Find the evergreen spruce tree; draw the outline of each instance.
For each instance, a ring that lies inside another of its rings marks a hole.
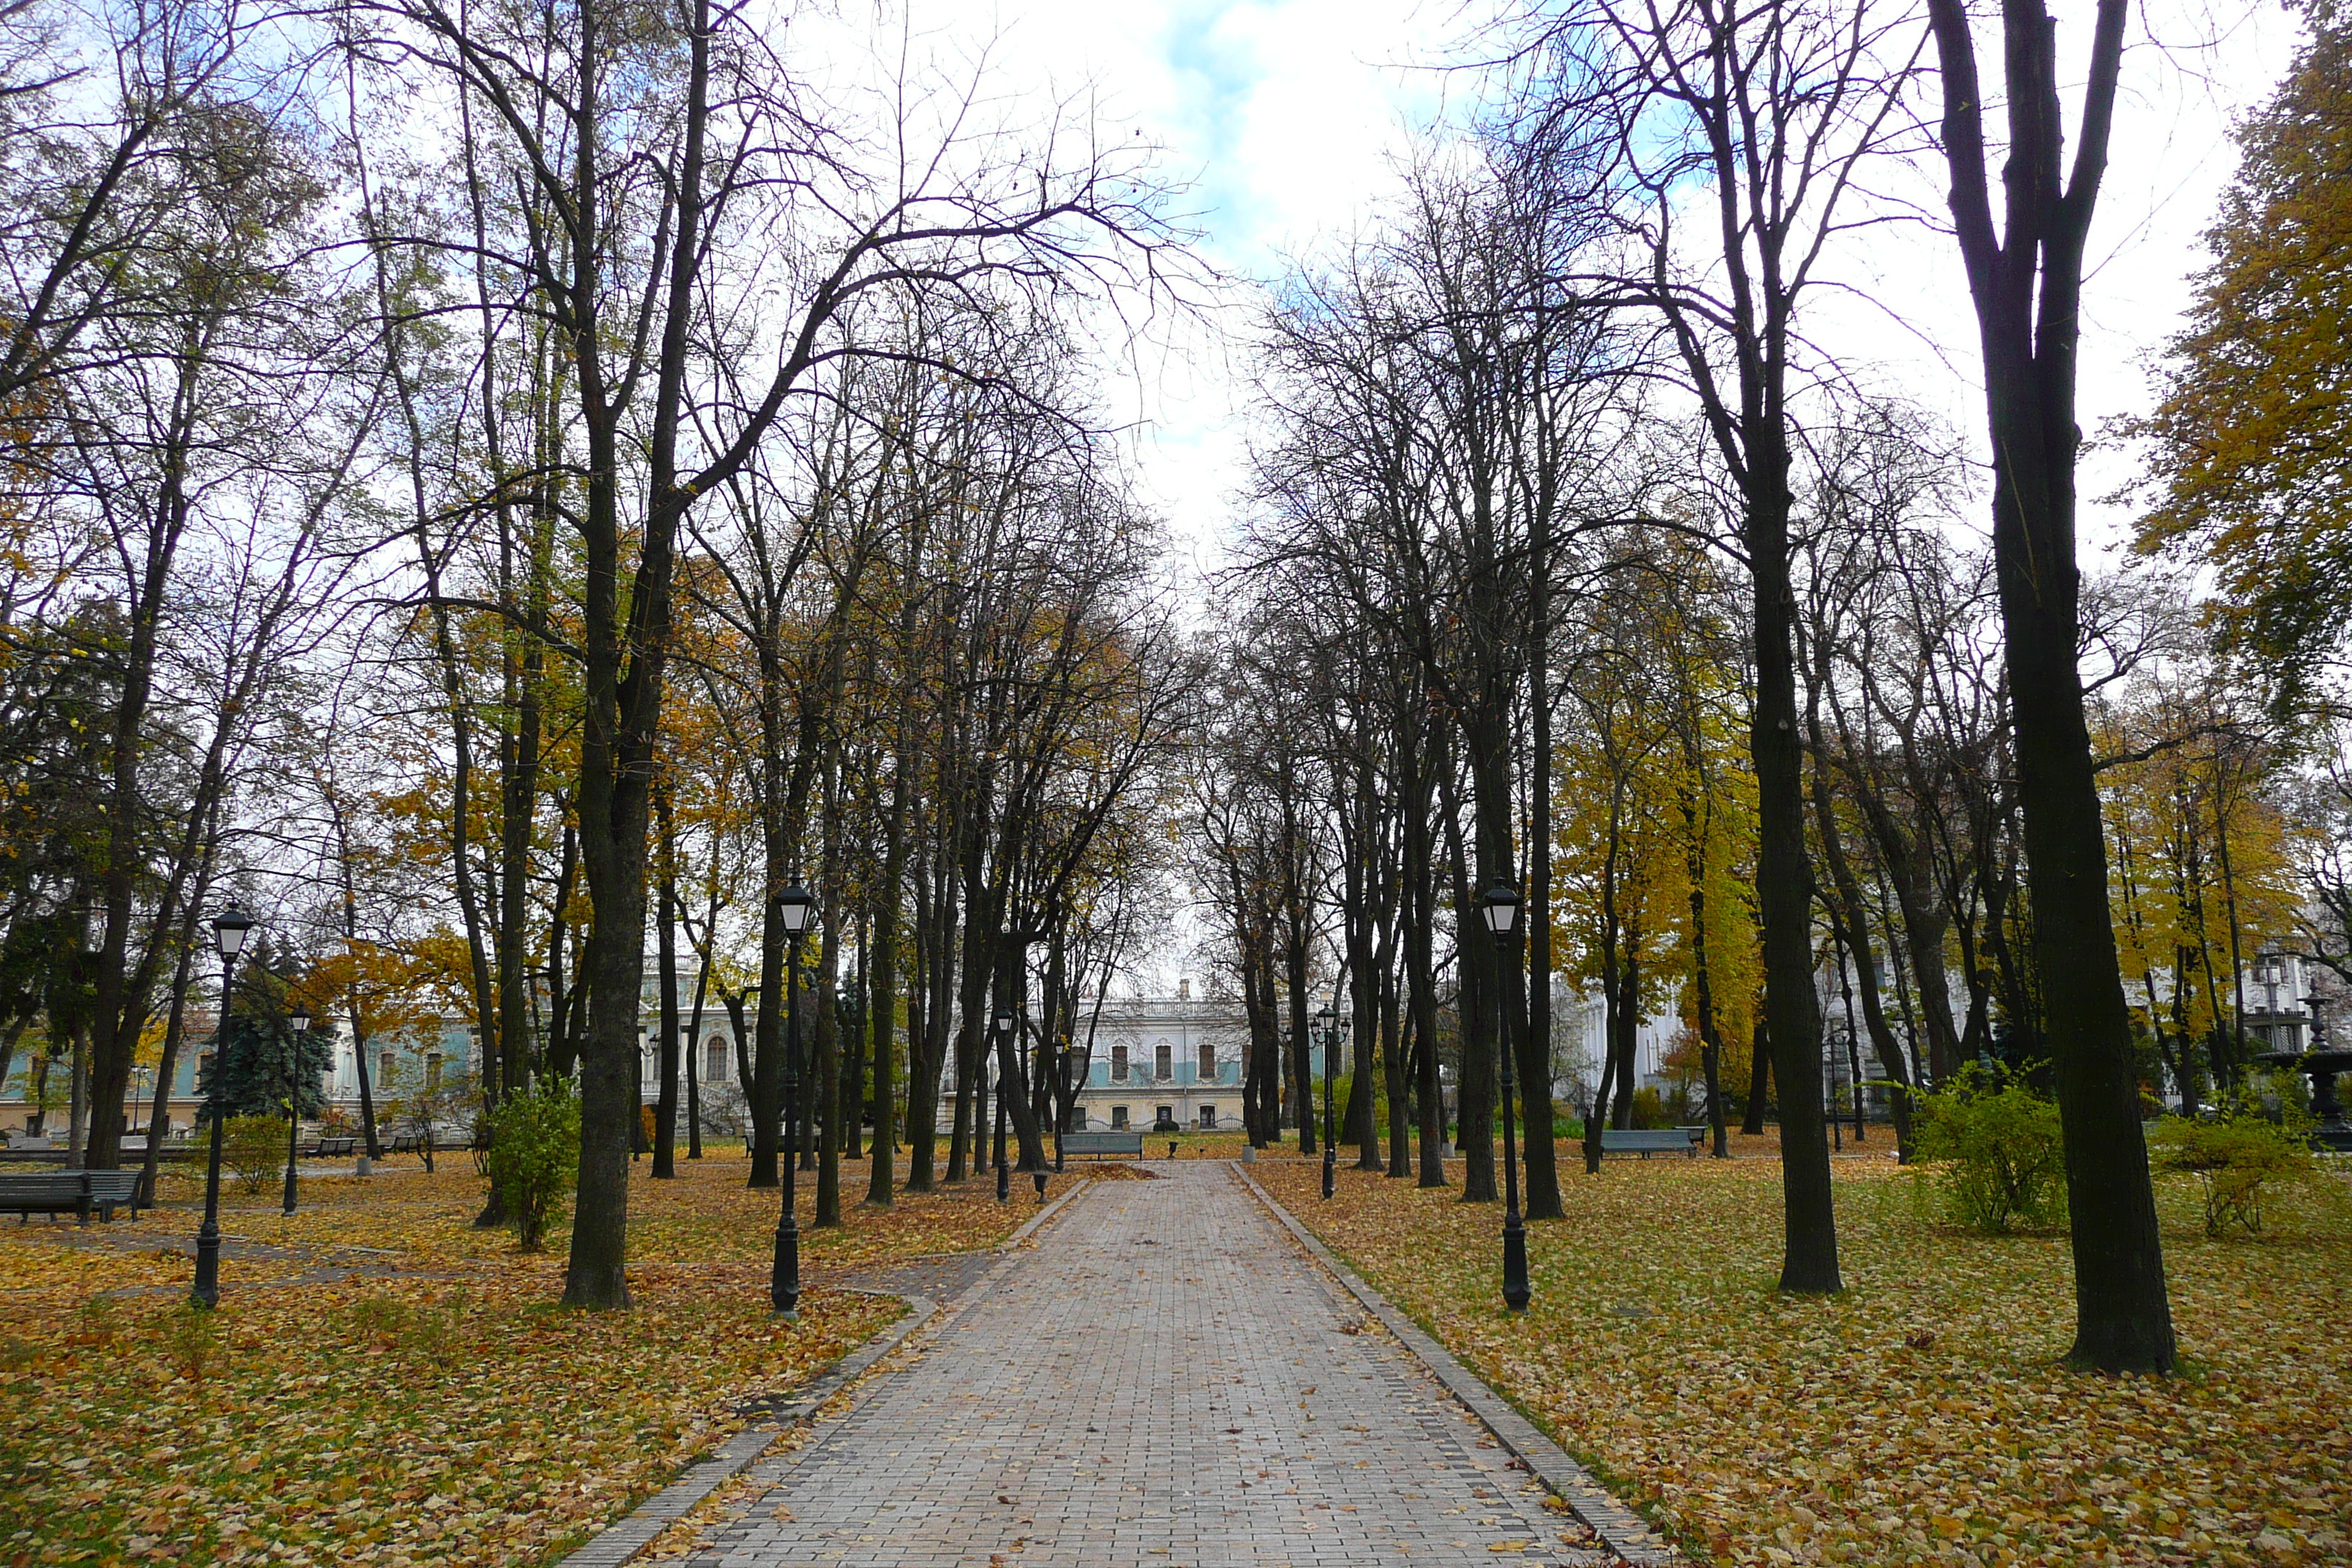
[[[315,1118],[327,1109],[323,1081],[332,1064],[328,1034],[319,1028],[297,1037],[287,1020],[285,982],[257,964],[241,981],[218,1047],[207,1058],[199,1078],[200,1123],[211,1107],[214,1073],[226,1072],[221,1088],[226,1116],[285,1116],[290,1087],[300,1117]]]

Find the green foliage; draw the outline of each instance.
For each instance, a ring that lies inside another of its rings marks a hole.
[[[288,1133],[284,1120],[266,1115],[242,1115],[230,1117],[223,1126],[223,1159],[244,1193],[257,1194],[281,1173]]]
[[[191,1383],[201,1383],[217,1360],[220,1348],[215,1311],[191,1304],[173,1313],[166,1321],[163,1336],[168,1357]]]
[[[1971,1066],[1942,1090],[1920,1097],[1916,1151],[1948,1219],[1989,1233],[2001,1233],[2021,1225],[2039,1226],[2061,1223],[2066,1215],[2063,1138],[2056,1105],[2020,1084],[1980,1068]]]
[[[79,1336],[83,1343],[103,1347],[111,1344],[121,1331],[121,1325],[114,1299],[103,1295],[89,1298],[79,1307],[80,1331]]]
[[[1643,1087],[1634,1092],[1630,1117],[1633,1128],[1643,1130],[1657,1130],[1671,1127],[1674,1123],[1669,1116],[1659,1090],[1652,1087]]]
[[[2352,17],[2336,3],[2308,6],[2309,37],[2272,101],[2238,129],[2242,160],[2207,238],[2214,261],[2200,278],[2187,331],[2174,340],[2164,399],[2141,432],[2153,437],[2151,469],[2162,491],[2140,530],[2141,549],[2191,548],[2215,573],[2223,635],[2271,668],[2284,701],[2326,668],[2352,619],[2352,398],[2346,395],[2343,346],[2352,314],[2352,182],[2344,178],[2352,139]]]
[[[463,1345],[462,1329],[467,1307],[467,1296],[461,1289],[441,1305],[420,1305],[411,1313],[399,1340],[404,1350],[445,1369],[456,1363]]]
[[[489,1147],[484,1160],[485,1173],[502,1199],[523,1251],[536,1251],[541,1247],[548,1224],[562,1213],[563,1202],[576,1181],[580,1145],[580,1111],[577,1099],[565,1082],[542,1080],[527,1092],[511,1096],[489,1116]]]
[[[2228,1115],[2213,1120],[2167,1119],[2150,1138],[2152,1162],[2158,1171],[2193,1176],[2200,1185],[2207,1235],[2219,1237],[2233,1223],[2251,1234],[2261,1233],[2264,1199],[2280,1185],[2301,1180],[2314,1169],[2305,1133],[2288,1121],[2273,1121],[2259,1112],[2258,1103],[2248,1098],[2235,1105]]]
[[[353,1327],[361,1336],[380,1345],[388,1346],[398,1342],[408,1329],[411,1314],[408,1306],[395,1297],[372,1292],[358,1299],[352,1304],[351,1314]]]
[[[301,1117],[316,1117],[327,1108],[321,1082],[332,1065],[329,1035],[318,1028],[298,1037],[286,1022],[284,984],[257,966],[241,988],[247,992],[228,1018],[223,1047],[210,1058],[199,1078],[198,1089],[208,1110],[212,1102],[214,1074],[222,1072],[218,1100],[228,1115],[285,1115],[290,1090]]]

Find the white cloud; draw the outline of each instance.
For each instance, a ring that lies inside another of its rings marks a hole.
[[[1450,44],[1462,7],[1398,0],[1042,0],[992,13],[917,0],[915,26],[977,46],[997,34],[998,93],[1097,87],[1108,114],[1131,121],[1168,149],[1168,172],[1192,180],[1207,255],[1230,272],[1257,277],[1366,223],[1388,191],[1410,127],[1438,115],[1448,83],[1427,68]],[[2094,243],[2095,268],[2086,293],[2081,408],[2084,428],[2147,404],[2145,363],[2179,324],[2215,197],[2234,164],[2228,123],[2268,96],[2294,41],[2291,16],[2252,14],[2196,50],[2168,53],[2141,45],[2126,59],[2125,97]],[[1981,426],[1974,325],[1949,240],[1916,230],[1867,232],[1831,271],[1874,295],[1875,307],[1823,306],[1813,325],[1832,345],[1877,362],[1884,381],[1944,410],[1965,431]],[[1239,367],[1205,342],[1192,342],[1125,380],[1144,426],[1135,450],[1146,488],[1196,561],[1213,556],[1240,473],[1251,414]],[[2168,0],[2154,29],[2170,41],[2217,29],[2190,0]],[[2061,7],[2061,46],[2075,59],[2087,43],[2090,9]],[[2109,458],[2094,461],[2084,489],[2092,497],[2121,478]],[[2114,540],[2124,523],[2092,508],[2085,523],[2094,538]],[[1928,209],[1941,209],[1931,170],[1920,190]]]

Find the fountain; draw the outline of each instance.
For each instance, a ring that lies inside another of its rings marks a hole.
[[[2328,1048],[2322,1013],[2324,1000],[2315,994],[2302,998],[2312,1017],[2312,1048],[2305,1052],[2277,1051],[2260,1054],[2252,1058],[2258,1064],[2297,1071],[2307,1076],[2312,1081],[2312,1110],[2318,1121],[2312,1134],[2315,1143],[2338,1152],[2352,1152],[2352,1128],[2336,1096],[2335,1085],[2338,1073],[2352,1073],[2352,1051]]]

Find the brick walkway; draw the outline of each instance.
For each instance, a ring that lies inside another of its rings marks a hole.
[[[794,1453],[758,1463],[749,1474],[764,1489],[694,1563],[714,1568],[847,1564],[864,1568],[1348,1568],[1401,1561],[1445,1564],[1618,1561],[1560,1544],[1581,1527],[1543,1506],[1541,1491],[1475,1420],[1298,1250],[1219,1163],[1174,1164],[1167,1180],[1098,1184],[1037,1237],[1037,1248],[848,1415]]]

